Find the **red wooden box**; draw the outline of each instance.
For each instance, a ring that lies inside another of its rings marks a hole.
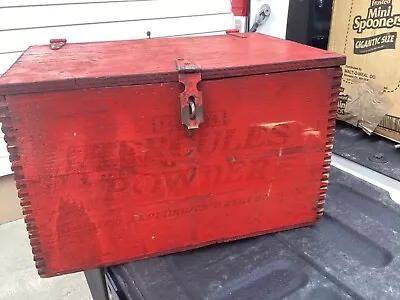
[[[243,34],[234,33],[220,36],[158,39],[80,44],[56,44],[30,47],[0,80],[1,118],[36,264],[40,275],[44,277],[164,254],[231,240],[313,224],[321,217],[325,200],[341,71],[339,67],[345,60],[343,56],[255,33]]]

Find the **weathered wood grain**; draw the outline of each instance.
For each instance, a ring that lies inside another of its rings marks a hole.
[[[340,68],[323,68],[312,70],[287,72],[203,81],[200,85],[205,113],[204,122],[198,130],[188,131],[180,122],[179,102],[180,84],[176,82],[15,95],[2,97],[0,113],[36,263],[40,275],[45,277],[184,250],[220,242],[313,224],[322,216],[326,193],[340,75]]]
[[[175,67],[175,59],[182,58],[201,66],[203,80],[208,80],[226,77],[241,76],[326,67],[333,67],[344,63],[344,57],[337,54],[256,33],[250,33],[243,38],[232,35],[225,35],[162,39],[152,39],[129,41],[74,44],[68,44],[61,49],[53,52],[48,45],[30,47],[24,54],[4,76],[0,78],[0,94],[16,94],[71,89],[78,89],[109,86],[118,86],[164,82],[178,82],[178,77]]]

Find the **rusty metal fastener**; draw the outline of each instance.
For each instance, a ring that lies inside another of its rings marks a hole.
[[[241,38],[247,38],[247,35],[246,35],[242,33],[240,33],[238,29],[228,29],[224,31],[227,33],[225,34]]]
[[[176,69],[178,72],[179,81],[184,85],[184,90],[180,93],[179,98],[181,114],[181,123],[187,126],[188,129],[194,129],[199,128],[199,126],[204,120],[203,114],[202,95],[201,91],[198,90],[197,86],[201,79],[201,67],[186,60],[182,58],[178,58],[175,63],[176,63]]]
[[[53,50],[57,50],[63,47],[67,42],[68,41],[64,38],[60,38],[62,39],[51,39],[50,42],[50,48]]]

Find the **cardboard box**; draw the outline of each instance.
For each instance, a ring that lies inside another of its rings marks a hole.
[[[359,127],[369,134],[376,133],[400,143],[400,70],[399,66],[400,54],[400,0],[350,0],[346,1],[335,1],[334,6],[329,46],[329,50],[347,55],[347,62],[343,69],[343,77],[339,101],[338,119],[342,120]]]

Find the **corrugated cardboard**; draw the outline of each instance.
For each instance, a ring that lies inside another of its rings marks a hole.
[[[374,132],[400,143],[400,0],[335,0],[334,5],[329,45],[329,50],[347,55],[347,62],[343,69],[343,77],[339,105],[338,118],[363,129],[369,134]]]

